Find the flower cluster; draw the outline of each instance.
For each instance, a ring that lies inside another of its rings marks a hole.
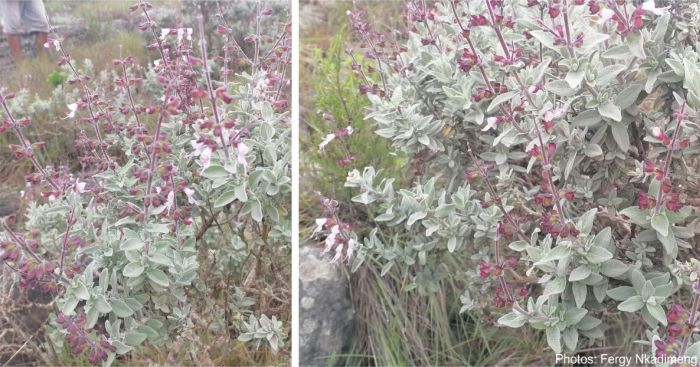
[[[336,159],[336,164],[340,167],[344,167],[352,165],[357,159],[350,149],[347,141],[354,131],[352,126],[348,126],[344,128],[336,128],[333,133],[327,134],[323,140],[318,146],[320,151],[323,152],[328,144],[337,139],[342,150],[343,155],[344,156]],[[325,112],[323,115],[323,119],[331,123],[337,122],[335,118],[332,114]]]
[[[316,227],[311,237],[317,236],[323,233],[326,236],[324,241],[325,245],[323,253],[335,252],[331,262],[345,261],[349,263],[353,257],[355,251],[358,245],[357,241],[350,235],[352,228],[351,224],[342,221],[338,215],[338,201],[331,199],[322,197],[321,202],[325,210],[325,217],[316,219]]]
[[[93,365],[97,365],[108,359],[108,353],[112,353],[116,352],[116,347],[111,344],[106,338],[102,337],[94,340],[88,336],[85,327],[87,320],[84,313],[74,317],[65,315],[61,313],[56,316],[56,323],[65,330],[65,338],[71,351],[76,354],[81,354],[87,350],[88,361]]]

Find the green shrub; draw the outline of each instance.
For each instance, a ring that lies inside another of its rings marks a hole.
[[[327,50],[315,49],[313,60],[315,67],[310,76],[314,94],[313,110],[305,111],[303,119],[306,131],[302,134],[300,143],[302,148],[301,160],[303,179],[315,189],[311,191],[302,190],[300,194],[306,210],[313,212],[317,211],[318,194],[343,200],[352,198],[352,191],[342,186],[347,176],[348,167],[374,166],[380,171],[383,177],[398,178],[405,176],[401,170],[404,160],[403,156],[394,154],[393,150],[386,141],[374,133],[370,121],[364,120],[364,111],[368,103],[367,98],[358,93],[359,79],[349,72],[353,60],[345,52],[343,48],[347,40],[347,32],[343,29],[332,37],[331,45]],[[329,133],[338,128],[344,128],[350,125],[354,131],[347,141],[348,147],[356,155],[355,163],[349,166],[340,166],[336,161],[344,155],[343,146],[336,144],[327,146],[322,153],[319,148],[319,143]],[[334,121],[324,120],[324,113],[334,116]]]

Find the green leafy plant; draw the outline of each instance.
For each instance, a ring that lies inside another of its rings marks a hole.
[[[68,79],[68,74],[61,71],[52,71],[47,77],[47,83],[53,87],[54,88],[55,88],[64,84]]]
[[[346,261],[354,272],[365,263],[382,263],[382,275],[396,268],[413,282],[406,289],[425,295],[439,291],[438,285],[449,273],[450,258],[468,256],[474,264],[467,272],[462,312],[476,312],[493,307],[506,309],[498,324],[543,330],[549,346],[556,354],[600,343],[605,339],[605,322],[620,311],[644,321],[649,331],[639,337],[657,357],[696,358],[697,270],[693,265],[693,233],[697,167],[689,162],[697,154],[699,57],[693,47],[696,30],[688,20],[697,5],[689,2],[555,1],[442,1],[408,5],[406,38],[394,39],[373,29],[360,9],[348,13],[366,60],[351,65],[363,82],[357,89],[370,99],[366,117],[374,123],[376,133],[409,158],[406,165],[422,167],[411,186],[396,187],[393,180],[380,178],[372,166],[350,171],[345,185],[358,191],[351,201],[365,205],[371,219],[365,224],[343,216],[344,204],[328,199],[315,229],[336,261]],[[671,304],[690,291],[694,297],[689,309]],[[679,325],[691,325],[683,334]]]
[[[374,166],[383,173],[384,177],[402,177],[401,168],[402,157],[390,157],[391,148],[384,140],[372,133],[370,122],[363,119],[362,111],[366,108],[368,102],[366,97],[357,93],[360,81],[350,68],[352,64],[352,57],[345,54],[344,45],[348,36],[347,30],[342,29],[332,39],[327,50],[315,49],[308,73],[314,94],[312,111],[305,111],[303,120],[307,131],[301,136],[302,159],[304,180],[312,182],[315,192],[306,194],[302,189],[302,198],[305,204],[303,209],[310,212],[319,210],[317,193],[343,200],[353,196],[350,190],[341,188],[347,174],[348,167]],[[347,139],[347,152],[353,152],[352,157],[344,157],[346,148],[340,145],[332,145],[320,148],[319,144],[329,132],[352,125],[354,131]]]
[[[144,21],[139,27],[153,39],[152,49],[159,57],[152,65],[142,66],[131,56],[114,59],[113,88],[106,88],[80,71],[57,35],[46,44],[60,54],[60,62],[71,71],[70,84],[78,86],[79,97],[68,105],[68,120],[76,122],[80,172],[39,162],[44,143],[29,141],[24,130],[32,121],[9,106],[17,95],[0,90],[0,102],[4,115],[0,131],[13,134],[17,143],[9,146],[16,160],[29,162],[35,170],[26,177],[28,207],[22,221],[13,216],[2,218],[0,242],[2,265],[10,269],[15,282],[22,287],[37,288],[54,296],[55,313],[48,322],[49,338],[61,349],[64,345],[77,355],[85,355],[91,364],[110,365],[116,358],[148,343],[157,347],[171,345],[180,338],[197,341],[191,333],[196,306],[204,303],[210,312],[227,315],[210,326],[237,330],[242,334],[249,330],[238,314],[230,318],[228,300],[222,305],[196,301],[197,290],[206,297],[208,279],[231,278],[234,264],[240,267],[249,256],[256,260],[242,286],[249,287],[267,259],[282,256],[288,258],[291,229],[288,209],[290,200],[290,116],[288,98],[290,24],[257,2],[255,22],[274,23],[278,31],[269,43],[259,29],[246,36],[255,53],[236,55],[247,60],[248,69],[236,75],[224,71],[231,65],[227,54],[236,46],[226,41],[220,80],[213,80],[202,18],[196,33],[192,28],[161,28],[150,18],[151,4],[140,0],[130,10]],[[286,334],[282,321],[262,315],[259,321],[273,352],[285,345]],[[220,16],[217,33],[231,40],[231,29]],[[251,304],[239,293],[230,297],[239,310]]]

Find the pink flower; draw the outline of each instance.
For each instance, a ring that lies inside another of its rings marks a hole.
[[[324,253],[330,252],[330,251],[336,243],[337,237],[340,233],[340,227],[337,225],[333,225],[335,226],[331,227],[330,232],[326,238],[325,243],[325,248],[323,252]]]
[[[237,146],[237,158],[238,162],[244,166],[246,173],[249,166],[249,165],[245,157],[247,155],[246,154],[250,152],[250,148],[246,145],[244,143],[240,142]]]
[[[204,203],[194,198],[194,193],[196,192],[192,189],[188,187],[187,187],[183,190],[186,195],[188,199],[188,202],[193,205],[201,205]]]
[[[58,39],[48,39],[48,41],[43,44],[44,48],[46,48],[55,47],[56,51],[60,51],[60,43]]]
[[[75,184],[72,187],[74,192],[81,194],[85,192],[86,183],[84,182],[80,182],[78,179]]]
[[[211,157],[212,151],[210,147],[203,143],[198,142],[196,139],[191,141],[191,144],[194,149],[191,156],[196,156],[200,157],[201,162],[203,170],[209,167],[211,161]]]

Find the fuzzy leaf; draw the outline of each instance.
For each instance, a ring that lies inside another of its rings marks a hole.
[[[637,293],[633,287],[627,286],[621,286],[607,291],[607,295],[611,298],[617,301],[623,301],[637,295]]]
[[[561,353],[561,333],[559,327],[551,327],[546,329],[547,342],[550,347],[556,353]]]
[[[129,263],[124,267],[123,271],[123,275],[126,277],[131,278],[135,278],[141,275],[144,271],[144,266],[138,263]]]
[[[582,307],[584,304],[587,297],[587,286],[582,282],[574,282],[572,286],[572,290],[574,297],[575,302],[577,307]]]
[[[159,285],[163,287],[168,287],[169,285],[169,281],[168,277],[165,272],[157,268],[151,268],[146,272],[148,279],[152,281],[154,283]]]
[[[487,113],[491,113],[497,109],[501,104],[509,100],[519,93],[520,92],[514,91],[504,93],[500,94],[493,99],[489,105],[487,109]]]
[[[637,99],[640,93],[644,88],[642,84],[633,84],[619,92],[615,100],[615,104],[622,109],[624,109],[632,105]]]
[[[629,298],[623,302],[619,304],[617,308],[622,311],[627,312],[634,312],[640,310],[644,305],[644,303],[641,296],[636,295]]]
[[[665,214],[654,214],[651,219],[651,225],[660,235],[665,237],[668,236],[670,224]]]
[[[566,347],[571,351],[575,351],[578,342],[579,334],[576,328],[567,328],[562,334],[563,340]]]
[[[576,92],[576,90],[570,87],[568,83],[564,80],[555,80],[546,84],[545,89],[550,92],[556,95],[564,97],[568,97],[574,95]]]
[[[580,113],[574,117],[572,121],[575,126],[582,127],[590,127],[595,125],[602,121],[602,117],[599,112],[595,108],[590,110],[586,110]]]
[[[602,247],[594,246],[591,247],[586,256],[591,263],[596,264],[602,263],[613,258],[613,255],[606,249]]]
[[[614,278],[620,276],[626,272],[628,268],[628,266],[619,260],[615,259],[610,259],[601,265],[601,269],[600,270],[603,275]]]
[[[235,189],[231,189],[231,190],[224,191],[216,200],[213,205],[214,208],[219,208],[224,206],[232,202],[237,198],[237,194]]]
[[[613,120],[613,121],[620,122],[622,117],[620,108],[611,101],[606,101],[598,106],[598,111],[600,115],[606,118]]]
[[[591,276],[591,269],[584,265],[581,265],[572,271],[569,276],[569,281],[574,282],[586,279],[590,274]]]
[[[664,310],[661,305],[655,304],[651,304],[647,303],[646,308],[650,315],[660,322],[662,325],[666,326],[667,324],[667,320],[666,315]]]
[[[128,239],[120,244],[120,250],[125,251],[135,250],[139,250],[144,247],[144,242],[142,241],[143,240],[131,238],[133,239]]]
[[[134,312],[123,300],[119,299],[113,299],[110,304],[112,309],[112,312],[117,316],[121,318],[123,318],[131,316]]]
[[[527,319],[526,317],[518,313],[514,312],[511,312],[503,316],[498,319],[498,324],[509,327],[514,328],[518,328],[522,326],[526,323]]]
[[[124,340],[127,345],[134,347],[138,346],[146,340],[147,336],[146,334],[133,331],[125,333],[125,338]]]
[[[212,179],[228,177],[231,175],[223,166],[218,165],[214,165],[212,164],[204,170],[203,169],[202,176],[203,176],[207,178]]]
[[[630,218],[631,221],[637,225],[646,226],[649,224],[649,211],[640,209],[637,205],[623,209],[620,213]]]
[[[610,125],[613,138],[619,147],[623,152],[627,152],[630,148],[630,142],[629,137],[628,130],[626,125],[622,123],[612,123]]]
[[[566,285],[566,277],[560,277],[555,279],[548,282],[545,287],[542,294],[545,297],[555,294],[559,294],[565,291]]]
[[[592,228],[597,210],[597,208],[592,208],[594,209],[589,210],[580,216],[577,223],[577,228],[584,234],[589,234]]]

